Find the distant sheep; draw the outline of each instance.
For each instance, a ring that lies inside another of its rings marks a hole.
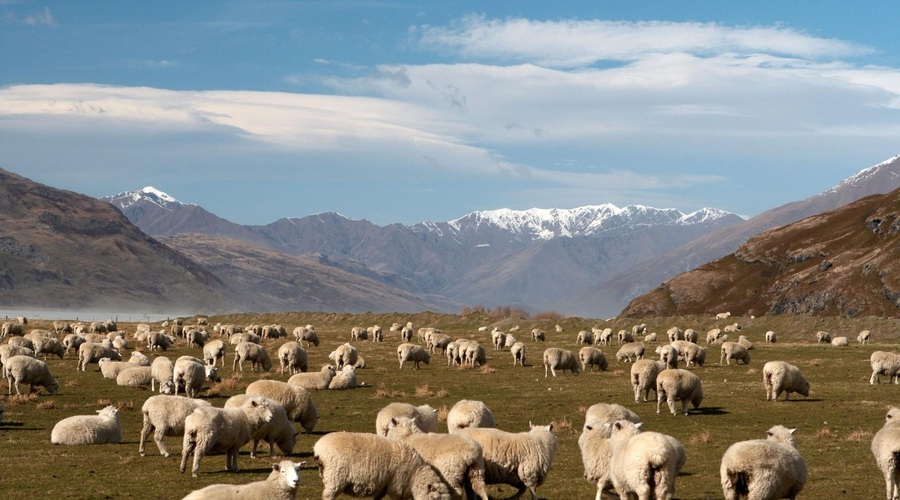
[[[666,368],[678,368],[678,351],[676,347],[670,344],[671,345],[664,345],[657,347],[655,351],[659,356],[659,360],[664,364]]]
[[[351,330],[350,341],[368,340],[368,333],[366,327],[353,327]]]
[[[420,363],[430,364],[431,355],[423,347],[415,344],[403,343],[397,347],[397,354],[399,362],[399,369],[401,369],[406,362],[414,362],[414,369],[418,370],[420,367]]]
[[[556,377],[556,370],[561,370],[564,374],[567,369],[574,375],[578,376],[580,372],[579,363],[577,357],[570,351],[558,348],[549,348],[544,351],[542,358],[545,370],[545,378],[551,374]]]
[[[50,372],[46,363],[30,356],[20,355],[16,355],[6,359],[3,367],[3,371],[8,381],[8,395],[11,395],[13,386],[15,387],[17,395],[21,395],[19,384],[29,384],[29,393],[34,392],[35,386],[42,386],[52,395],[57,395],[59,384]]]
[[[723,364],[730,365],[730,360],[735,360],[737,365],[739,360],[746,365],[750,363],[751,357],[749,351],[742,345],[736,342],[724,342],[721,347],[720,365]]]
[[[118,361],[114,361],[109,358],[101,358],[98,363],[103,378],[115,380],[121,370],[138,366],[129,362]]]
[[[839,347],[845,347],[849,345],[849,340],[846,336],[842,336],[840,337],[836,337],[832,339],[831,344],[832,346]]]
[[[316,407],[308,390],[298,386],[275,380],[258,380],[247,386],[246,394],[266,397],[279,403],[284,407],[291,421],[299,422],[307,433],[311,433],[314,429],[319,417]]]
[[[298,327],[293,330],[293,334],[297,342],[301,343],[306,342],[308,348],[310,344],[318,347],[320,341],[313,325],[308,325],[305,327]]]
[[[337,347],[328,357],[335,363],[337,370],[341,370],[346,365],[355,365],[358,358],[358,350],[348,342]]]
[[[98,415],[78,415],[66,418],[58,422],[54,427],[51,433],[51,444],[70,445],[101,444],[117,443],[121,441],[122,434],[118,410],[115,406],[111,405],[97,411]]]
[[[796,498],[801,491],[807,479],[807,465],[797,450],[793,437],[794,429],[788,429],[780,424],[766,431],[768,438],[738,442],[730,446],[723,456],[720,468],[720,479],[725,499],[736,499],[742,496],[753,499],[765,499]]]
[[[649,334],[645,335],[643,340],[645,343],[656,342],[658,337],[656,332],[654,332]]]
[[[704,398],[702,384],[698,376],[688,370],[678,369],[667,369],[660,372],[657,377],[657,414],[659,414],[662,401],[666,400],[672,414],[676,416],[675,400],[682,400],[682,413],[688,416],[688,405],[692,404],[696,410]]]
[[[380,410],[376,416],[376,434],[387,437],[392,419],[397,418],[409,419],[420,431],[427,433],[438,432],[438,416],[436,410],[428,405],[422,405],[417,407],[407,403],[394,402],[389,404]]]
[[[581,363],[583,371],[587,371],[589,366],[592,372],[595,365],[601,371],[608,369],[608,363],[601,350],[591,346],[586,346],[579,350],[579,359]]]
[[[716,329],[708,330],[706,338],[706,343],[710,344],[715,343],[722,334],[721,328],[714,328]]]
[[[643,358],[645,350],[645,346],[643,342],[632,342],[624,345],[620,348],[616,354],[616,359],[620,362],[626,361],[629,362]]]
[[[770,400],[775,401],[781,392],[785,392],[785,401],[789,400],[789,394],[792,392],[799,393],[805,397],[809,396],[810,385],[800,372],[799,368],[795,366],[782,361],[770,361],[765,364],[763,368],[763,380],[766,392],[766,400]]]
[[[699,336],[698,332],[693,329],[689,328],[684,331],[684,340],[688,342],[694,343],[698,343]]]
[[[685,340],[685,332],[681,329],[676,326],[672,326],[674,327],[669,328],[666,333],[670,343],[676,340]]]
[[[870,330],[863,330],[858,334],[857,338],[857,342],[861,344],[865,344],[869,343],[871,334]]]
[[[705,364],[706,356],[706,349],[699,345],[691,343],[686,343],[684,346],[683,355],[687,366],[702,366]]]
[[[741,328],[740,324],[736,322],[732,324],[724,326],[723,331],[726,333],[735,333],[741,330]]]
[[[55,354],[60,360],[64,358],[66,350],[62,343],[57,338],[44,338],[34,342],[34,350],[36,355],[44,354],[46,359]]]
[[[267,352],[264,347],[258,344],[250,342],[239,342],[235,348],[235,353],[233,365],[233,371],[237,371],[239,365],[242,372],[243,370],[243,364],[246,360],[251,362],[251,370],[255,372],[258,366],[264,372],[268,372],[272,367],[272,362]]]
[[[589,345],[593,343],[593,337],[592,333],[585,330],[581,330],[583,331],[579,331],[576,337],[576,343],[582,345]]]
[[[776,332],[772,331],[767,331],[765,335],[765,343],[776,343],[777,341],[777,336]]]
[[[461,429],[473,427],[497,427],[494,418],[492,411],[482,402],[474,400],[464,400],[457,401],[447,414],[447,424],[449,433],[455,433]]]
[[[610,345],[613,332],[611,328],[607,328],[594,333],[594,344]]]
[[[621,344],[627,343],[634,342],[634,334],[626,330],[620,330],[617,335],[618,343]]]
[[[722,312],[724,313],[720,313],[716,314],[715,319],[726,319],[731,316],[731,313],[729,312]]]
[[[514,366],[519,365],[524,367],[525,355],[525,346],[523,342],[517,342],[511,347],[510,351],[512,355],[514,363]]]
[[[819,331],[816,333],[816,337],[817,343],[830,343],[831,341],[831,337],[829,332],[825,331]]]
[[[542,342],[546,340],[546,337],[545,332],[539,329],[533,329],[532,332],[532,339],[535,341],[542,341]],[[557,325],[558,329],[557,332],[561,332],[563,330]],[[591,340],[592,342],[592,337]]]

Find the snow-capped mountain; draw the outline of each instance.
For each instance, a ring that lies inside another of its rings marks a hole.
[[[147,186],[139,190],[122,192],[116,195],[100,198],[105,201],[109,202],[118,207],[123,211],[137,203],[149,203],[170,211],[184,207],[186,205],[180,202],[170,195],[151,186]]]

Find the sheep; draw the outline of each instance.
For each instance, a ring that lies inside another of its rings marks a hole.
[[[582,330],[577,334],[576,339],[576,344],[583,345],[589,345],[593,343],[593,334],[585,330]]]
[[[622,344],[634,342],[634,337],[633,333],[626,330],[619,330],[617,338],[620,345]]]
[[[36,357],[35,352],[27,348],[5,345],[0,345],[0,365],[5,365],[8,359],[14,356],[26,356],[34,358]],[[7,378],[4,369],[0,373],[3,379]]]
[[[299,422],[307,433],[311,433],[314,429],[319,417],[316,407],[308,390],[302,387],[275,380],[258,380],[247,386],[245,394],[265,397],[280,403],[285,409],[289,418],[293,421]]]
[[[656,342],[658,337],[656,332],[652,332],[651,334],[645,335],[643,340],[645,343]]]
[[[669,367],[665,362],[647,359],[643,359],[635,362],[631,367],[630,378],[634,393],[636,403],[641,401],[641,394],[643,394],[643,401],[648,401],[649,393],[652,389],[656,393],[656,385],[658,374]]]
[[[670,342],[677,340],[685,340],[685,332],[681,329],[676,326],[673,326],[667,330],[667,336]]]
[[[493,414],[489,408],[481,401],[463,399],[457,402],[449,411],[447,415],[447,424],[449,433],[456,433],[461,429],[473,427],[488,427],[492,428],[496,426]]]
[[[510,348],[517,340],[513,335],[509,334],[505,336],[505,341],[503,347],[506,348]]]
[[[520,330],[520,326],[519,325],[515,325],[509,329],[509,332],[512,333],[518,332]]]
[[[118,386],[137,387],[144,387],[151,384],[152,380],[152,368],[149,366],[131,366],[133,367],[121,370],[116,377],[116,382]]]
[[[869,342],[871,333],[870,330],[863,330],[858,334],[857,338],[857,342],[861,344],[866,344]]]
[[[173,380],[173,376],[174,364],[167,358],[163,356],[159,356],[152,361],[151,368],[151,390],[154,391],[156,390],[155,384],[159,383],[159,392],[162,394],[171,394],[175,388]]]
[[[391,326],[389,330],[390,332],[395,333],[401,331],[402,327],[404,326],[400,323],[394,322]]]
[[[610,345],[613,332],[611,328],[607,328],[599,331],[594,331],[594,344]]]
[[[520,365],[524,367],[525,355],[525,344],[520,341],[514,344],[510,349],[513,359],[513,366]]]
[[[376,417],[376,434],[387,437],[392,419],[399,418],[407,419],[422,432],[427,433],[433,433],[438,431],[438,416],[436,410],[428,405],[422,405],[417,407],[407,403],[394,402],[389,404],[380,410]]]
[[[749,351],[750,350],[754,349],[752,343],[748,340],[746,336],[743,335],[739,336],[739,337],[737,342]]]
[[[12,336],[16,335],[20,336],[24,335],[24,330],[20,324],[16,323],[8,322],[4,322],[0,328],[0,339],[4,338],[9,335]]]
[[[763,499],[796,498],[801,491],[807,479],[807,467],[805,461],[797,450],[793,435],[796,429],[789,429],[781,425],[776,425],[767,431],[767,439],[748,440],[732,444],[724,453],[720,468],[720,477],[724,498],[728,500],[736,500],[743,496],[752,499]]]
[[[60,360],[64,358],[66,350],[62,343],[57,338],[44,338],[34,342],[34,351],[36,355],[45,354],[45,359],[49,358],[52,355],[56,355]]]
[[[849,345],[849,340],[846,336],[842,336],[840,337],[836,337],[831,340],[831,345],[835,347],[845,347]]]
[[[460,358],[459,354],[460,348],[458,342],[454,341],[450,342],[445,350],[445,354],[447,358],[448,362],[448,366],[460,364]]]
[[[102,444],[117,443],[121,441],[122,434],[119,415],[117,407],[110,405],[97,411],[98,415],[77,415],[66,418],[56,423],[51,432],[51,444],[68,445]]]
[[[728,325],[727,325],[722,329],[726,333],[735,333],[741,330],[741,327],[739,323],[735,322],[735,323]]]
[[[356,388],[358,384],[354,366],[347,365],[340,371],[336,373],[336,374],[329,384],[328,389],[333,390],[340,390]]]
[[[736,364],[741,361],[747,366],[751,360],[750,352],[742,345],[736,342],[726,342],[721,345],[720,366],[724,361],[726,365],[730,365],[730,360],[735,360]]]
[[[42,386],[52,395],[56,395],[59,388],[59,384],[50,372],[46,363],[30,356],[22,355],[15,355],[6,359],[3,367],[3,371],[8,381],[8,395],[11,395],[13,386],[15,387],[17,395],[21,395],[19,384],[29,384],[29,392],[34,392],[35,386]]]
[[[601,492],[612,489],[612,484],[609,480],[609,468],[612,450],[608,440],[611,435],[611,424],[618,420],[626,420],[637,423],[641,422],[640,417],[630,410],[617,404],[598,403],[590,407],[585,413],[585,423],[578,441],[579,446],[585,471],[584,478],[597,486],[598,498],[601,497]]]
[[[280,365],[282,376],[287,368],[291,376],[298,372],[304,372],[308,371],[308,353],[295,341],[290,341],[280,346],[277,353]]]
[[[896,460],[900,452],[900,417],[900,409],[893,407],[886,413],[884,426],[874,435],[870,449],[875,459],[884,476],[886,485],[886,500],[896,500],[900,494],[900,461]]]
[[[715,343],[717,339],[721,336],[722,332],[720,328],[714,328],[716,329],[708,330],[706,338],[706,343],[710,344]]]
[[[684,340],[693,343],[697,343],[699,339],[699,333],[693,329],[688,328],[684,332]]]
[[[450,499],[450,488],[433,467],[425,462],[412,446],[404,442],[372,434],[343,432],[332,432],[319,439],[314,445],[313,452],[323,484],[322,500],[333,500],[340,492],[356,496],[374,496],[379,499],[388,496],[393,498]]]
[[[474,368],[476,363],[483,367],[486,363],[486,354],[484,348],[477,341],[473,341],[466,344],[464,355],[466,364],[473,368]],[[512,336],[507,336],[507,342],[511,337]]]
[[[404,342],[411,342],[413,335],[413,329],[408,327],[403,327],[401,331],[401,341]]]
[[[103,378],[115,380],[121,370],[138,366],[129,362],[115,361],[109,358],[101,358],[98,362]]]
[[[348,343],[342,344],[344,345],[339,346],[331,353],[328,356],[336,365],[337,370],[341,370],[345,365],[353,365],[357,362],[358,352],[356,348]]]
[[[305,327],[297,327],[293,330],[293,334],[297,342],[301,343],[306,342],[307,348],[311,344],[318,347],[320,341],[313,325],[308,325]]]
[[[429,344],[427,346],[432,354],[436,354],[436,349],[441,349],[443,355],[445,355],[447,347],[452,340],[448,335],[442,334],[433,334],[430,338]]]
[[[237,371],[237,367],[240,366],[240,371],[243,371],[243,363],[246,361],[251,361],[251,370],[256,372],[257,366],[261,368],[263,372],[268,372],[272,367],[272,362],[265,348],[258,344],[250,342],[239,342],[235,348],[235,352],[233,364],[233,371]]]
[[[175,395],[178,395],[179,387],[183,387],[187,396],[193,398],[197,398],[206,381],[213,382],[218,381],[218,371],[216,367],[211,365],[205,365],[194,358],[183,356],[174,363],[172,379],[174,384]]]
[[[311,390],[323,390],[328,389],[329,385],[336,374],[334,367],[331,365],[325,365],[319,372],[307,373],[298,373],[290,377],[287,383],[293,385]]]
[[[765,364],[763,368],[763,380],[766,392],[766,400],[776,401],[781,392],[785,392],[785,401],[789,400],[789,394],[792,392],[799,393],[805,397],[809,396],[810,385],[800,372],[799,368],[783,361],[770,361]]]
[[[870,380],[870,384],[880,383],[880,375],[884,375],[889,377],[889,382],[900,383],[900,354],[893,353],[882,351],[874,351],[870,357],[870,364],[873,371]]]
[[[617,420],[626,420],[638,423],[642,422],[640,417],[631,410],[617,404],[602,403],[598,403],[589,407],[585,413],[585,426],[592,424],[612,423]]]
[[[151,362],[149,358],[140,351],[133,351],[129,359],[130,363],[140,366],[151,366]]]
[[[420,366],[420,363],[424,362],[427,366],[430,362],[431,355],[421,346],[415,344],[403,343],[397,347],[397,354],[399,362],[399,369],[402,369],[405,362],[409,361],[414,363],[414,369],[418,370]]]
[[[198,407],[212,407],[208,401],[169,395],[155,395],[147,398],[142,407],[143,423],[138,453],[145,457],[145,443],[151,432],[154,433],[154,440],[162,456],[168,457],[169,453],[166,448],[163,438],[167,436],[181,436],[184,432],[185,419]]]
[[[487,326],[481,326],[476,330],[480,333],[483,333],[488,331],[489,327]]]
[[[544,331],[536,328],[532,330],[532,339],[535,341],[542,341],[542,342],[546,340],[546,336]],[[561,328],[560,327],[557,331],[558,332],[562,332]],[[592,342],[592,338],[591,336],[591,340]],[[556,326],[559,327],[559,325]]]
[[[156,351],[160,350],[165,351],[170,347],[176,343],[176,338],[165,334],[164,332],[156,332],[147,334],[147,346],[151,351]]]
[[[351,335],[350,337],[351,341],[366,340],[368,339],[368,333],[366,327],[353,327],[351,330]]]
[[[641,342],[633,342],[623,345],[616,354],[616,359],[620,362],[624,361],[631,362],[635,359],[642,359],[645,351],[645,345]]]
[[[706,356],[706,349],[699,345],[691,343],[686,343],[683,347],[683,356],[688,367],[693,366],[702,366],[705,364]]]
[[[72,327],[67,322],[59,320],[55,320],[57,321],[53,321],[53,327],[56,334],[59,335],[65,333],[72,333]]]
[[[193,348],[196,346],[202,348],[207,340],[203,332],[194,329],[186,331],[185,336],[189,348]]]
[[[543,362],[545,370],[545,379],[551,372],[554,377],[557,377],[556,370],[561,370],[564,374],[567,369],[574,375],[578,376],[580,372],[578,358],[571,351],[558,348],[547,348],[543,354]]]
[[[14,337],[7,340],[7,345],[27,348],[33,351],[35,350],[33,341],[31,339],[24,337]]]
[[[71,351],[73,352],[77,352],[80,345],[87,341],[84,337],[71,333],[64,337],[62,342],[67,352]]]
[[[383,336],[383,331],[382,327],[378,325],[371,326],[367,330],[371,336],[373,342],[383,342],[384,337]]]
[[[777,341],[777,336],[776,332],[770,330],[765,333],[765,343],[776,343]]]
[[[555,331],[558,333],[563,333],[563,328],[561,325],[557,324],[556,326],[555,324]]]
[[[215,365],[217,360],[221,359],[221,365],[224,369],[225,363],[226,345],[224,341],[220,340],[213,340],[206,343],[203,347],[203,356],[205,364]]]
[[[656,348],[655,352],[659,355],[659,360],[668,368],[678,368],[678,349],[670,344],[668,345],[662,345]]]
[[[112,344],[113,348],[119,351],[130,349],[128,342],[121,336],[118,336],[112,339]]]
[[[297,438],[297,433],[283,406],[278,402],[269,398],[264,398],[269,405],[273,413],[273,418],[258,429],[252,436],[251,458],[256,458],[256,450],[260,441],[265,441],[269,446],[269,456],[275,456],[274,449],[276,444],[285,456],[289,456],[293,451]],[[222,407],[227,408],[234,408],[242,406],[246,401],[255,397],[261,397],[244,394],[239,394],[228,399]]]
[[[245,332],[238,335],[232,335],[228,341],[233,345],[237,345],[243,342],[247,342],[257,344],[261,344],[261,337],[253,332]]]
[[[234,498],[284,500],[295,500],[301,482],[300,471],[305,462],[295,463],[289,460],[285,460],[272,465],[272,471],[267,479],[242,485],[228,484],[214,484],[190,493],[182,500],[226,500]]]
[[[829,332],[825,331],[819,331],[816,333],[816,337],[817,343],[830,343],[831,341],[831,337]]]
[[[675,408],[675,400],[682,400],[682,413],[688,416],[688,405],[692,403],[694,410],[698,408],[704,397],[701,382],[698,376],[687,370],[681,369],[667,369],[660,372],[657,377],[657,414],[659,414],[662,401],[666,400],[672,414],[677,415]]]
[[[641,432],[641,425],[625,420],[620,420],[612,424],[610,443],[612,450],[610,461],[610,477],[613,487],[621,498],[647,498],[666,499],[673,498],[675,494],[675,480],[686,460],[686,454],[682,444],[670,436],[655,432]]]
[[[457,434],[473,439],[481,445],[485,464],[485,484],[507,484],[519,489],[515,496],[520,496],[527,488],[530,492],[532,500],[537,500],[536,488],[544,482],[552,466],[557,446],[557,439],[553,432],[553,424],[546,426],[535,426],[530,424],[529,432],[513,433],[491,428],[467,428],[459,430]]]
[[[497,350],[501,350],[505,345],[506,339],[506,334],[499,330],[495,330],[492,334],[492,343],[496,351]]]
[[[586,346],[579,350],[579,357],[582,367],[582,371],[587,371],[589,365],[592,372],[595,364],[601,372],[608,368],[608,363],[601,350],[591,346]]]
[[[198,477],[200,462],[203,456],[211,453],[226,452],[226,469],[238,473],[238,457],[240,448],[252,439],[253,434],[266,423],[272,420],[274,413],[264,398],[253,397],[238,408],[229,408],[199,407],[186,417],[185,424],[180,472],[185,473],[188,457],[194,454],[192,477]]]
[[[643,323],[639,325],[633,325],[632,329],[632,333],[634,336],[646,333],[647,328],[646,324]]]
[[[717,313],[715,317],[715,319],[726,319],[731,316],[731,313],[729,312],[725,312],[721,313]]]
[[[397,416],[389,420],[386,435],[389,439],[399,440],[410,444],[428,464],[432,465],[447,482],[454,498],[466,498],[465,485],[467,478],[473,492],[483,500],[488,500],[484,482],[484,461],[482,447],[472,439],[458,435],[448,434],[439,434],[422,430],[412,418]]]

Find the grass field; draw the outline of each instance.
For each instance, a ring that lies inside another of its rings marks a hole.
[[[718,467],[725,449],[733,442],[764,437],[765,430],[778,423],[797,428],[798,448],[808,464],[809,476],[802,498],[880,498],[885,486],[869,450],[872,436],[881,427],[887,407],[900,403],[897,385],[869,385],[869,355],[876,350],[895,350],[900,338],[900,321],[880,318],[851,319],[795,317],[731,318],[728,322],[706,317],[667,318],[644,321],[663,338],[670,325],[699,330],[702,342],[708,329],[738,320],[754,346],[750,366],[720,366],[717,346],[710,347],[706,366],[694,369],[702,380],[706,397],[700,409],[688,416],[656,415],[655,403],[634,403],[628,376],[630,365],[614,361],[616,346],[602,348],[611,365],[608,371],[546,379],[540,362],[542,350],[552,345],[577,351],[576,332],[595,326],[630,328],[636,320],[597,321],[569,318],[558,321],[496,321],[480,316],[465,317],[424,313],[416,315],[363,315],[294,313],[211,318],[212,322],[279,323],[291,330],[297,325],[315,324],[323,344],[309,349],[311,370],[320,367],[334,347],[349,340],[350,327],[380,324],[387,330],[391,323],[413,321],[416,327],[437,326],[450,336],[476,338],[488,348],[488,367],[472,369],[451,368],[439,356],[421,370],[398,370],[395,351],[399,334],[387,332],[385,343],[359,342],[357,346],[369,365],[356,373],[366,387],[345,391],[319,391],[313,397],[321,417],[313,435],[300,435],[293,460],[306,460],[298,498],[321,498],[321,483],[311,457],[312,446],[322,434],[339,430],[373,432],[376,412],[392,400],[430,405],[442,411],[461,399],[482,399],[492,410],[500,428],[510,431],[526,431],[529,423],[556,423],[559,444],[554,466],[545,484],[537,490],[542,499],[594,498],[594,488],[582,478],[583,469],[577,441],[586,407],[599,402],[619,403],[635,411],[645,421],[644,429],[670,434],[685,444],[688,460],[676,484],[679,499],[721,498]],[[272,463],[265,445],[255,461],[242,451],[239,474],[224,472],[224,455],[203,458],[199,479],[178,473],[180,438],[166,438],[173,456],[164,459],[150,442],[146,458],[137,455],[143,401],[152,394],[149,390],[125,388],[102,378],[95,364],[86,372],[76,372],[74,356],[48,361],[61,386],[58,396],[0,397],[7,413],[0,429],[0,498],[34,498],[51,492],[57,498],[178,498],[205,485],[224,482],[245,483],[265,478]],[[91,414],[110,402],[120,405],[124,440],[116,445],[60,447],[49,443],[50,430],[58,420],[76,414]],[[769,360],[784,360],[799,366],[811,384],[811,397],[784,402],[765,402],[761,366]],[[492,350],[488,333],[477,333],[477,326],[497,324],[507,331],[514,323],[522,326],[516,337],[526,343],[526,366],[513,368],[510,353]],[[256,373],[232,374],[230,350],[218,395],[202,394],[218,407],[260,376]],[[818,329],[850,337],[851,345],[843,349],[814,343]],[[874,342],[864,347],[855,343],[856,333],[871,328]],[[166,354],[173,359],[184,354],[201,355],[179,343]],[[515,490],[510,487],[490,486],[491,497],[507,497]],[[532,342],[529,332],[534,326],[545,330],[547,342]],[[767,329],[778,332],[779,343],[765,346],[762,339]],[[284,339],[265,343],[272,356]],[[47,328],[50,323],[32,320],[27,328]],[[289,376],[277,374],[277,368],[266,376],[285,381]],[[564,334],[553,331],[557,322],[565,328]],[[134,333],[133,323],[119,328]]]

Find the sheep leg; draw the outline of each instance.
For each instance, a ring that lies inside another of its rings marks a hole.
[[[195,451],[196,443],[193,438],[190,434],[186,433],[184,437],[183,443],[182,458],[180,466],[180,473],[184,473],[186,469],[187,460],[191,453]]]
[[[238,359],[238,355],[236,352],[233,364],[233,371],[237,371]],[[241,367],[241,372],[242,370],[242,365]]]
[[[667,404],[673,416],[676,416],[677,414],[675,407],[675,401],[673,397],[669,397],[668,399],[667,397]]]
[[[141,456],[145,456],[145,443],[146,439],[149,435],[152,427],[146,414],[144,414],[143,422],[143,426],[141,432],[141,436],[139,446],[139,453]]]
[[[162,456],[167,457],[171,454],[168,452],[164,442],[165,432],[166,430],[163,428],[157,428],[154,433],[154,440]],[[142,448],[143,446],[143,434],[142,436]]]

